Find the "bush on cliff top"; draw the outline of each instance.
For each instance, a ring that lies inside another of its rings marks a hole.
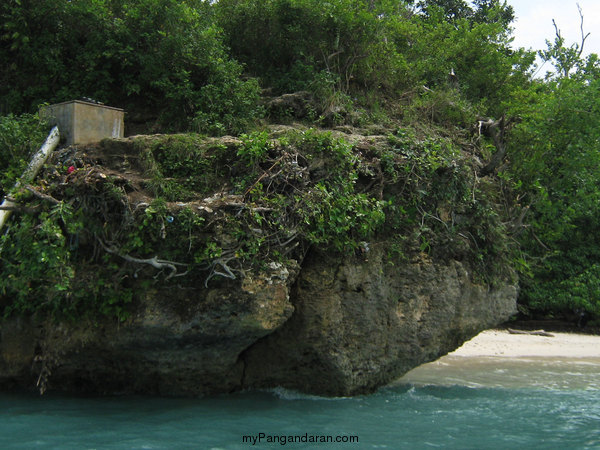
[[[247,274],[258,273],[271,263],[286,264],[290,259],[301,260],[308,247],[313,244],[336,251],[353,252],[363,239],[368,239],[384,221],[383,204],[368,193],[358,193],[356,183],[359,160],[349,144],[326,133],[310,131],[276,141],[261,133],[248,135],[228,146],[193,135],[166,136],[134,141],[122,157],[115,167],[120,167],[129,156],[136,161],[131,179],[105,175],[113,167],[107,156],[100,156],[105,165],[99,165],[95,157],[65,150],[55,154],[52,165],[40,176],[44,181],[37,187],[55,201],[24,195],[20,201],[30,209],[18,212],[11,226],[0,238],[0,307],[4,314],[37,314],[70,319],[101,314],[127,319],[132,301],[143,295],[153,277],[165,285],[190,285],[197,289],[227,279],[241,279]],[[78,167],[72,174],[59,161]],[[153,257],[162,270],[156,271],[149,262]],[[142,183],[133,189],[132,182]],[[138,197],[128,197],[133,191]]]

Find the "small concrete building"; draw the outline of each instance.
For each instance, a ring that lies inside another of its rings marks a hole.
[[[51,125],[58,125],[61,136],[66,137],[66,144],[82,144],[96,142],[106,138],[119,138],[124,136],[124,113],[122,109],[82,100],[75,100],[42,107],[39,115],[49,121]]]

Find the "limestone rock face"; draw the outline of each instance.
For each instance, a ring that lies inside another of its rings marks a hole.
[[[368,261],[329,259],[321,255],[313,255],[305,264],[293,290],[295,313],[283,327],[248,349],[243,358],[246,364],[244,385],[254,387],[280,386],[323,395],[350,395],[368,392],[395,379],[416,366],[433,360],[453,350],[482,330],[498,324],[516,312],[517,287],[509,283],[493,289],[472,283],[468,272],[460,262],[434,263],[424,260],[394,266],[387,261],[383,249],[375,249],[368,255]]]
[[[166,395],[195,395],[231,391],[239,388],[244,368],[238,356],[260,338],[273,332],[291,317],[293,310],[288,291],[298,272],[297,266],[280,267],[274,264],[256,278],[246,277],[241,284],[231,282],[231,286],[208,289],[158,289],[149,291],[133,318],[126,323],[99,323],[86,328],[77,324],[57,326],[51,323],[35,325],[18,320],[2,322],[0,349],[0,386],[14,386],[35,387],[37,378],[48,379],[48,386],[59,390],[110,393],[146,393]]]
[[[0,387],[22,386],[33,387],[41,380],[51,389],[108,393],[148,393],[166,395],[196,395],[279,386],[322,395],[349,395],[369,392],[393,380],[412,368],[453,350],[480,331],[498,324],[515,312],[517,288],[509,282],[494,288],[474,283],[467,269],[459,261],[433,262],[424,258],[392,265],[381,248],[374,247],[368,254],[368,259],[356,257],[330,257],[316,251],[310,253],[299,268],[271,264],[265,273],[236,282],[225,282],[215,289],[151,290],[134,317],[125,324],[103,323],[90,326],[39,324],[21,320],[4,321],[0,336]]]

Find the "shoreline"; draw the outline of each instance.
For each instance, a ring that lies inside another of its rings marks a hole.
[[[488,356],[513,358],[528,357],[543,357],[550,358],[554,357],[567,358],[600,358],[600,336],[575,333],[552,332],[552,337],[526,334],[512,334],[502,329],[484,331],[465,343],[459,348],[447,356],[466,357],[484,357]]]
[[[437,360],[415,368],[397,380],[395,384],[419,386],[464,386],[474,388],[484,387],[517,389],[524,388],[559,390],[600,390],[600,336],[574,333],[552,332],[552,337],[548,336],[525,334],[512,334],[506,329],[495,329],[482,332],[456,350]]]

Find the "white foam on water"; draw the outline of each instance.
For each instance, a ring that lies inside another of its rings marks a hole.
[[[461,386],[481,388],[489,387],[496,388],[534,388],[568,390],[574,389],[585,390],[600,390],[600,358],[571,358],[521,357],[510,358],[504,357],[482,356],[463,357],[450,355],[442,358],[443,362],[436,362],[423,365],[409,372],[393,384],[409,384],[419,386],[429,385],[450,386]]]
[[[277,388],[268,389],[264,391],[270,393],[282,400],[301,400],[324,401],[332,401],[348,399],[350,397],[326,397],[315,395],[307,394],[292,390],[281,387],[275,387]]]

